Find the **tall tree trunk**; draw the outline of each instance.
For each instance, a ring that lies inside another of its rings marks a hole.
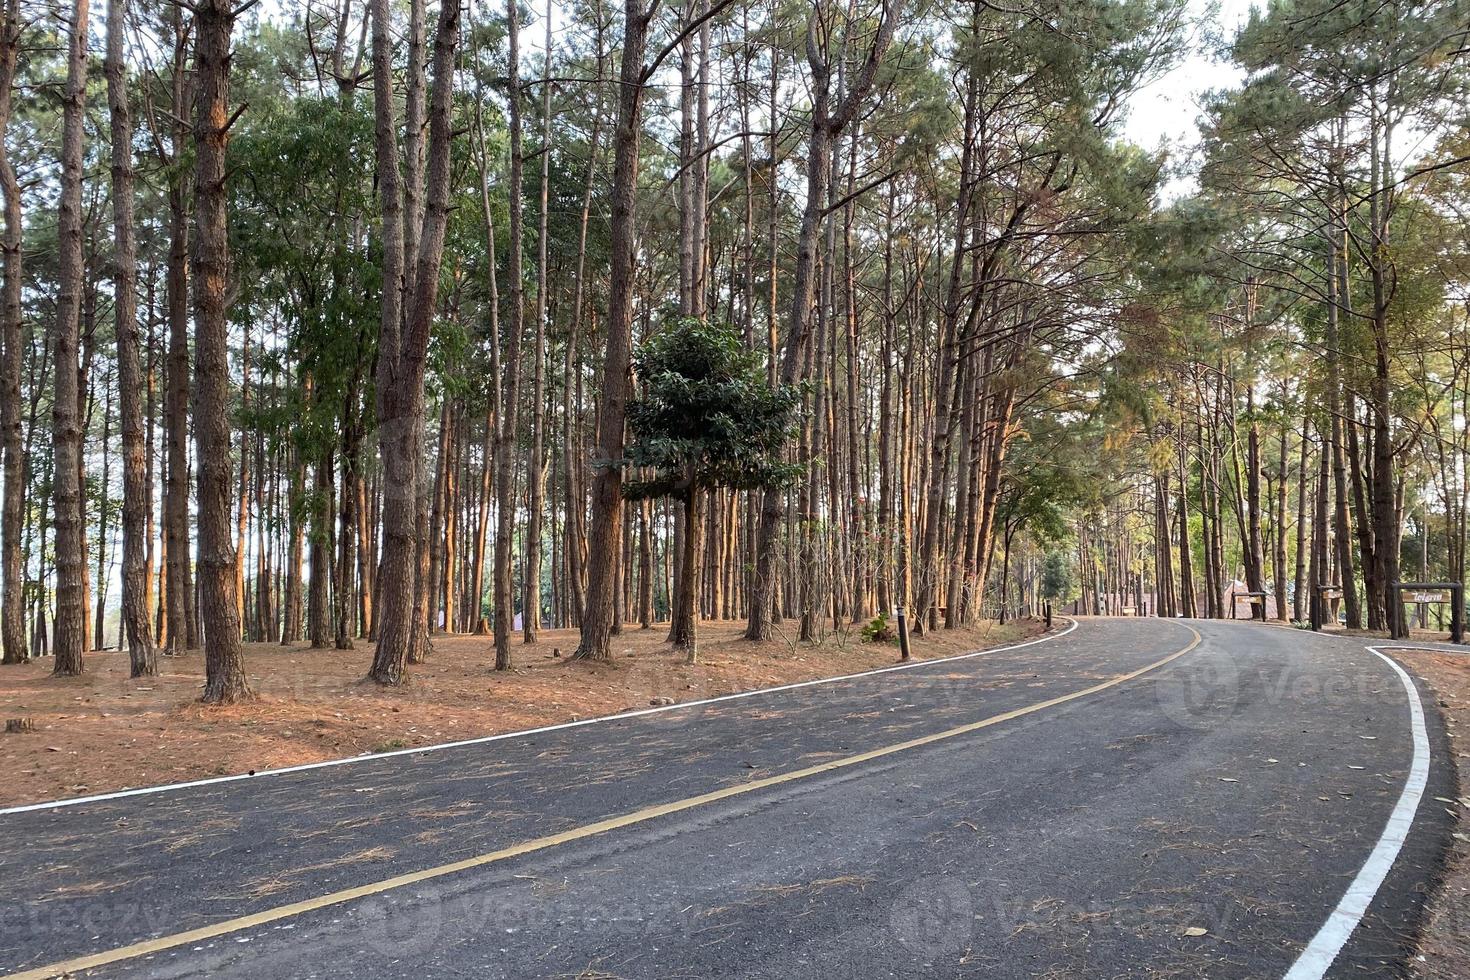
[[[1375,551],[1374,496],[1373,473],[1375,462],[1372,430],[1365,428],[1364,433],[1369,445],[1363,447],[1360,437],[1356,394],[1349,388],[1344,403],[1346,445],[1351,492],[1350,505],[1357,542],[1364,588],[1364,610],[1368,629],[1378,629],[1383,627],[1380,582],[1381,563]]]
[[[426,7],[425,0],[408,0],[408,20],[404,107],[404,179],[402,184],[403,204],[401,218],[405,278],[401,303],[405,310],[410,301],[413,270],[416,264],[424,202],[425,75]]]
[[[291,469],[287,490],[286,504],[288,531],[288,546],[285,574],[281,643],[287,645],[300,640],[302,635],[305,537],[305,520],[302,512],[305,489],[305,464],[299,460],[300,452],[293,449],[289,453]]]
[[[681,566],[683,581],[676,593],[678,605],[672,618],[677,632],[670,638],[675,648],[686,652],[686,663],[697,663],[697,623],[699,612],[699,597],[702,563],[700,559],[704,523],[702,511],[705,495],[700,488],[692,485],[684,495],[685,532],[680,544],[684,551]]]
[[[654,538],[652,530],[653,506],[651,501],[645,500],[641,503],[639,517],[639,561],[638,618],[641,629],[650,629],[653,623],[654,581]]]
[[[882,332],[880,356],[881,372],[879,387],[879,474],[877,532],[877,599],[879,612],[886,615],[892,613],[897,594],[895,560],[895,547],[897,532],[894,522],[895,453],[894,446],[894,397],[895,311],[893,300],[893,253],[892,232],[894,212],[894,195],[890,192],[885,195],[882,289],[882,307],[879,320]]]
[[[1246,472],[1245,482],[1247,522],[1244,555],[1247,589],[1251,591],[1264,591],[1264,548],[1261,511],[1261,457],[1259,427],[1255,415],[1254,386],[1247,386],[1247,409],[1249,416],[1247,433]],[[1264,618],[1264,598],[1261,612]],[[1248,351],[1247,360],[1252,359]],[[1252,284],[1248,289],[1255,289]],[[1246,329],[1251,329],[1249,322]]]
[[[1297,487],[1297,505],[1293,599],[1293,620],[1299,623],[1304,621],[1306,596],[1309,586],[1305,579],[1306,551],[1308,516],[1308,482],[1307,475],[1308,443],[1306,422],[1303,418],[1301,439],[1299,443]]]
[[[618,569],[622,562],[623,523],[622,470],[611,463],[623,457],[626,405],[631,393],[630,371],[636,223],[636,200],[642,101],[647,81],[644,60],[652,10],[645,11],[640,0],[626,0],[617,121],[614,136],[614,171],[611,191],[610,272],[601,407],[598,421],[596,454],[598,465],[591,486],[591,512],[588,530],[588,584],[576,658],[597,661],[611,660],[610,643],[616,617]]]
[[[1155,584],[1155,615],[1173,618],[1179,615],[1175,595],[1172,563],[1171,520],[1168,510],[1170,471],[1166,466],[1156,474],[1155,489],[1156,521],[1155,548],[1156,555]]]
[[[333,548],[331,538],[332,516],[334,512],[332,478],[334,466],[330,449],[313,466],[313,491],[311,496],[310,539],[309,559],[311,571],[308,598],[308,638],[312,649],[327,649],[332,632],[330,598],[330,584]]]
[[[1286,569],[1287,555],[1287,516],[1289,477],[1287,428],[1283,422],[1278,445],[1278,478],[1276,508],[1276,524],[1273,530],[1274,545],[1273,578],[1277,621],[1288,622]]]
[[[198,98],[194,129],[196,162],[195,356],[194,428],[198,466],[197,486],[200,617],[204,637],[206,677],[203,701],[224,705],[252,696],[246,677],[241,647],[235,549],[231,525],[232,479],[229,392],[227,294],[230,256],[229,252],[225,154],[228,142],[230,49],[234,12],[229,0],[203,0],[196,9]]]
[[[490,405],[486,422],[484,487],[488,496],[484,507],[489,508],[488,492],[496,491],[496,506],[499,511],[500,462],[502,458],[500,420],[506,401],[501,342],[494,215],[489,193],[490,161],[482,110],[483,94],[477,87],[474,127],[480,198],[485,237],[487,302],[489,326],[490,380]],[[498,579],[492,571],[491,605],[499,601]],[[479,547],[481,569],[484,563],[484,544],[482,540]],[[476,602],[483,603],[483,592]],[[497,514],[497,549],[499,535]]]
[[[378,498],[368,476],[372,471],[366,468],[357,481],[357,502],[356,509],[358,550],[358,612],[359,622],[358,637],[376,637],[374,610],[374,603],[377,561],[375,531],[377,523],[374,507]]]
[[[81,480],[82,454],[82,426],[79,408],[78,346],[84,273],[82,196],[85,96],[87,80],[88,0],[76,0],[68,40],[68,66],[63,102],[62,175],[57,227],[59,247],[58,292],[52,331],[53,368],[55,377],[53,404],[53,514],[56,591],[53,649],[56,675],[81,674],[85,627],[84,593],[85,533]]]
[[[507,0],[507,25],[509,46],[507,76],[507,98],[509,109],[509,180],[507,185],[509,237],[506,273],[509,284],[508,320],[505,356],[506,374],[501,411],[501,427],[497,447],[497,530],[494,577],[494,608],[495,670],[505,670],[511,667],[510,635],[514,628],[513,547],[516,501],[516,473],[514,451],[518,433],[521,343],[524,332],[522,183],[523,169],[521,99],[519,71],[519,9],[517,0]]]
[[[689,32],[680,46],[680,132],[678,184],[679,234],[679,316],[700,319],[704,314],[704,292],[702,287],[705,204],[701,183],[703,138],[707,125],[707,101],[704,96],[703,54],[696,56],[695,35]],[[692,524],[702,509],[698,494],[692,490],[682,498],[673,536],[675,567],[668,641],[681,650],[692,651],[701,596],[687,595],[685,589],[698,588],[702,558],[699,545],[705,530]],[[698,0],[685,0],[682,16],[685,22],[692,22],[701,6]]]
[[[343,438],[338,532],[339,536],[335,580],[336,631],[335,636],[335,648],[341,650],[354,649],[352,626],[356,613],[356,593],[353,586],[358,562],[358,517],[357,508],[361,475],[360,451],[357,421],[353,418],[347,420]],[[351,396],[349,411],[355,412],[358,403],[355,390]]]
[[[573,392],[575,388],[578,398],[576,407],[580,408],[582,362],[578,348],[586,293],[586,272],[587,240],[603,118],[603,81],[606,56],[604,49],[602,11],[600,1],[595,7],[596,31],[596,79],[598,83],[580,213],[573,302],[564,362],[563,403],[564,425],[564,467],[566,474],[566,559],[571,623],[580,627],[585,595],[585,498],[582,487],[582,442],[580,428],[573,420]]]
[[[853,236],[854,204],[850,199],[843,212],[842,287],[845,333],[847,489],[849,498],[849,528],[843,542],[849,556],[850,607],[849,616],[851,623],[861,622],[868,615],[867,580],[871,559],[865,543],[871,540],[868,526],[871,522],[867,489],[863,484],[863,461],[860,457],[859,383],[860,361],[859,320],[856,281],[853,259]],[[858,139],[849,140],[849,156],[846,194],[852,196],[857,172]]]
[[[1367,255],[1371,284],[1372,312],[1371,323],[1374,346],[1373,373],[1371,388],[1373,436],[1372,459],[1373,542],[1378,594],[1369,596],[1370,605],[1380,608],[1380,623],[1391,630],[1400,604],[1396,586],[1400,577],[1400,539],[1402,524],[1396,467],[1390,358],[1390,310],[1397,274],[1391,267],[1390,218],[1398,185],[1391,151],[1394,125],[1390,105],[1378,105],[1376,85],[1370,91],[1374,97],[1368,148],[1370,155],[1369,225],[1373,244]]]
[[[441,466],[442,480],[439,527],[433,532],[435,545],[440,549],[438,574],[433,576],[435,588],[431,593],[430,628],[438,628],[437,610],[440,594],[443,602],[443,629],[448,632],[456,632],[457,574],[458,536],[456,527],[459,504],[458,478],[464,414],[462,404],[456,399],[449,410],[450,446]]]
[[[496,417],[496,407],[493,402],[485,415],[481,455],[481,468],[473,549],[473,564],[470,582],[470,597],[471,605],[467,619],[467,627],[476,634],[483,634],[484,569],[487,549],[494,454]],[[493,268],[490,273],[493,280],[494,273]]]
[[[1308,569],[1309,609],[1315,611],[1314,619],[1325,624],[1331,611],[1330,605],[1322,600],[1321,587],[1328,584],[1331,550],[1328,500],[1330,489],[1329,473],[1331,450],[1329,430],[1324,428],[1319,417],[1314,424],[1318,439],[1317,477],[1314,496],[1312,525],[1313,535]]]
[[[549,5],[545,21],[545,53],[542,81],[541,182],[539,199],[538,228],[537,290],[533,358],[531,450],[528,468],[527,521],[525,544],[525,583],[523,589],[523,638],[526,643],[535,643],[540,625],[542,564],[542,531],[546,465],[545,456],[545,375],[548,290],[548,213],[551,149],[551,92],[552,22]]]
[[[1180,614],[1189,618],[1199,615],[1194,577],[1189,509],[1189,466],[1186,454],[1185,428],[1181,426],[1178,431],[1178,441],[1177,445],[1179,486],[1177,512],[1179,559],[1180,603]]]
[[[392,290],[384,286],[380,326],[378,393],[380,448],[384,466],[383,546],[378,578],[380,639],[368,677],[382,684],[400,684],[404,679],[411,654],[421,655],[426,642],[419,545],[421,457],[424,416],[424,383],[429,340],[436,305],[450,195],[451,113],[455,49],[458,38],[459,4],[443,3],[439,13],[433,48],[433,77],[428,114],[428,156],[423,222],[418,238],[412,286],[405,305],[389,299]],[[375,94],[375,132],[383,215],[385,285],[403,277],[400,188],[392,105],[389,6],[386,0],[373,0],[373,51]]]
[[[108,495],[98,502],[96,524],[96,548],[92,551],[93,565],[92,580],[96,583],[96,595],[89,595],[89,628],[87,636],[87,650],[102,650],[105,645],[105,616],[108,592],[107,557],[111,531]],[[112,439],[111,421],[112,415],[112,372],[108,371],[102,374],[102,430],[100,434],[101,462],[99,477],[101,487],[111,487]],[[96,397],[95,386],[90,379],[83,379],[88,389],[88,398],[95,404]],[[85,468],[79,477],[86,486]],[[91,419],[89,412],[84,414],[84,419]],[[84,429],[91,427],[84,423]]]
[[[398,398],[405,284],[403,179],[400,170],[393,78],[392,7],[388,0],[372,0],[370,9],[374,105],[375,160],[381,214],[382,278],[376,394],[382,476],[382,545],[376,579],[374,629],[378,640],[369,677],[380,684],[395,685],[403,682],[414,637],[413,609],[416,568],[416,489],[419,437]]]
[[[695,68],[692,35],[686,35],[679,47],[680,74],[679,93],[679,131],[677,185],[677,204],[679,227],[677,252],[678,264],[678,313],[681,318],[696,317],[695,281],[697,212],[694,194],[695,183],[694,112]],[[682,565],[686,550],[683,543],[687,532],[687,511],[682,505],[675,518],[672,551],[674,570],[669,642],[673,643],[688,630],[680,618],[684,606],[681,591],[686,580]],[[686,21],[693,17],[696,0],[683,0],[681,15]]]
[[[1349,516],[1349,503],[1344,455],[1341,380],[1340,319],[1349,309],[1349,286],[1347,282],[1346,217],[1339,211],[1344,205],[1338,199],[1334,207],[1336,221],[1328,254],[1329,265],[1326,340],[1328,371],[1328,410],[1330,417],[1330,447],[1334,497],[1334,537],[1344,610],[1349,628],[1362,628],[1362,616],[1356,588]],[[1339,121],[1339,140],[1345,123]]]
[[[151,502],[143,414],[143,380],[136,306],[136,251],[133,216],[132,126],[125,70],[125,24],[129,0],[108,0],[107,53],[105,64],[110,121],[112,190],[114,226],[114,311],[123,463],[121,616],[129,650],[130,676],[154,676],[158,669],[149,612],[148,517]]]
[[[429,559],[428,572],[428,627],[431,632],[440,630],[440,606],[445,594],[445,582],[448,577],[447,566],[448,537],[452,535],[452,515],[446,520],[446,511],[449,505],[449,485],[454,448],[456,419],[457,414],[451,397],[441,398],[438,449],[434,465],[434,480],[430,498],[431,504],[427,526],[428,546],[425,550]],[[454,627],[445,616],[444,629],[452,631]],[[451,528],[446,535],[446,522]]]
[[[190,235],[186,178],[176,165],[183,159],[189,135],[188,117],[193,87],[189,71],[190,33],[186,28],[179,8],[172,8],[169,17],[174,43],[171,85],[173,123],[171,152],[164,162],[174,171],[170,178],[168,193],[169,246],[165,285],[168,326],[165,402],[166,482],[164,497],[166,588],[160,592],[166,608],[166,632],[168,649],[176,654],[197,646],[193,615],[194,595],[190,557],[189,506],[188,416],[190,399],[189,356],[189,267]]]
[[[27,660],[27,627],[24,600],[26,572],[22,546],[26,497],[27,463],[22,444],[22,412],[20,385],[22,355],[23,225],[21,190],[10,153],[9,126],[12,110],[12,96],[23,27],[19,0],[6,0],[0,12],[0,192],[4,198],[4,227],[0,247],[3,254],[3,283],[0,287],[0,451],[3,457],[3,511],[0,515],[0,635],[0,662],[13,665]]]

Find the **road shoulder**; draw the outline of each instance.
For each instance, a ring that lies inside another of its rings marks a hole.
[[[1434,690],[1434,707],[1440,714],[1450,745],[1449,755],[1457,781],[1452,794],[1425,800],[1427,805],[1448,811],[1455,819],[1454,833],[1442,874],[1429,899],[1427,917],[1412,963],[1412,976],[1426,980],[1449,980],[1470,976],[1470,789],[1470,747],[1457,744],[1470,729],[1470,660],[1461,654],[1428,650],[1422,651],[1394,650],[1393,655]]]
[[[702,664],[690,665],[665,642],[667,628],[627,629],[616,640],[611,664],[571,664],[566,654],[576,645],[573,631],[545,631],[538,645],[514,647],[516,670],[491,671],[493,653],[488,636],[436,637],[433,655],[402,689],[384,689],[363,681],[373,650],[367,643],[352,651],[312,650],[300,645],[253,644],[246,655],[256,702],[212,709],[196,703],[204,668],[200,652],[163,659],[161,677],[129,680],[126,654],[88,654],[86,674],[75,678],[53,678],[48,658],[0,671],[0,716],[30,719],[34,733],[0,735],[0,764],[9,776],[0,786],[0,807],[91,797],[127,789],[222,778],[376,754],[421,750],[427,747],[862,672],[894,665],[898,651],[889,643],[862,643],[855,628],[809,645],[780,637],[756,644],[742,639],[743,623],[702,623]],[[991,622],[914,639],[913,658],[926,661],[1023,642],[1045,632],[1038,620],[1001,625]]]

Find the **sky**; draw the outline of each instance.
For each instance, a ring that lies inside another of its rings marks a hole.
[[[1181,149],[1186,149],[1195,142],[1197,135],[1196,121],[1200,113],[1200,98],[1207,90],[1228,87],[1240,81],[1240,73],[1230,64],[1217,62],[1208,51],[1212,36],[1230,37],[1260,0],[1190,0],[1189,11],[1197,26],[1189,54],[1173,68],[1136,93],[1131,101],[1123,131],[1129,140],[1148,149],[1157,148],[1163,140]],[[1180,177],[1171,182],[1164,192],[1169,198],[1186,192],[1193,186],[1192,178]]]
[[[1230,66],[1216,62],[1210,55],[1208,49],[1211,37],[1230,37],[1252,8],[1266,0],[1188,0],[1189,16],[1197,25],[1189,54],[1176,66],[1135,94],[1130,101],[1130,111],[1124,127],[1126,138],[1139,145],[1153,150],[1164,141],[1186,148],[1195,141],[1200,96],[1210,89],[1230,86],[1239,80],[1239,73]],[[527,0],[533,16],[522,42],[524,53],[538,53],[544,45],[541,24],[546,11],[550,9],[554,28],[559,33],[568,0]],[[264,0],[262,16],[269,18],[280,13],[281,5],[275,0]]]

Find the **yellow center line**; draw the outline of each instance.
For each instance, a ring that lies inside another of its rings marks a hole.
[[[950,729],[807,767],[719,789],[673,802],[651,806],[469,858],[314,897],[213,924],[43,966],[8,975],[13,980],[39,980],[101,967],[250,929],[303,914],[480,867],[768,788],[848,768],[908,750],[964,735],[1112,688],[1162,667],[1192,651],[1202,641],[1199,632],[1182,623],[1194,637],[1188,645],[1158,661],[1090,687]]]

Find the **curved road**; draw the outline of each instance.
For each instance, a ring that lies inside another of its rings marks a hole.
[[[57,807],[0,812],[0,973],[24,976],[291,977],[1165,977],[1396,976],[1406,961],[1453,819],[1434,798],[1455,795],[1444,734],[1432,697],[1423,694],[1417,729],[1406,676],[1358,642],[1220,621],[1082,619],[1070,630],[1018,648],[475,744]]]

